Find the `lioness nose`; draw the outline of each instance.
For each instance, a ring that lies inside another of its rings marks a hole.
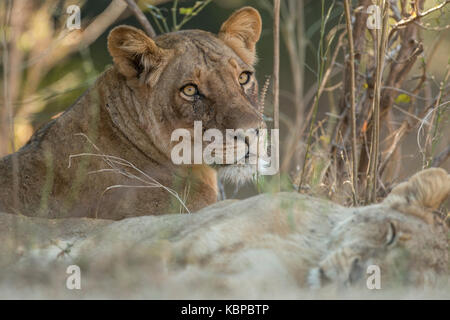
[[[257,128],[252,128],[250,129],[246,129],[245,131],[239,132],[238,131],[237,138],[244,140],[247,143],[256,138],[259,136],[259,129]]]

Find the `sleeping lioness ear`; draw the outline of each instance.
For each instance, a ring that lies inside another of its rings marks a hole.
[[[411,177],[408,181],[401,183],[395,187],[383,202],[392,208],[401,212],[417,216],[429,223],[433,223],[433,218],[432,211],[437,209],[450,195],[450,176],[443,168],[430,168],[417,173]]]
[[[252,65],[256,62],[256,53],[255,46],[261,35],[262,23],[260,15],[258,11],[251,7],[244,7],[234,13],[223,23],[219,32],[219,38],[235,51],[238,56],[247,64]]]
[[[111,31],[108,37],[108,49],[119,72],[128,79],[133,78],[138,78],[148,83],[155,82],[159,76],[170,55],[168,50],[158,47],[155,42],[142,31],[130,26],[118,26]]]

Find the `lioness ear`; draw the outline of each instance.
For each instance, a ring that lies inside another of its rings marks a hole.
[[[234,13],[223,23],[219,32],[219,38],[235,51],[238,56],[247,64],[252,65],[256,62],[256,53],[255,46],[260,37],[262,27],[262,23],[260,15],[258,11],[251,7],[244,7]]]
[[[450,194],[450,177],[444,169],[440,168],[430,168],[417,173],[407,181],[397,185],[383,202],[392,208],[404,213],[418,216],[430,223],[433,221],[431,212],[437,209]]]
[[[108,49],[119,72],[127,78],[138,78],[146,82],[151,82],[156,81],[162,71],[163,67],[168,59],[168,51],[157,46],[155,42],[142,31],[130,26],[118,26],[111,31],[108,37]]]

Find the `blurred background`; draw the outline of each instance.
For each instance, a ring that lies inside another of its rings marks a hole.
[[[296,190],[330,198],[344,204],[351,203],[351,171],[348,166],[350,144],[347,139],[348,125],[348,84],[348,52],[343,1],[281,0],[280,105],[280,145],[281,185],[283,190]],[[142,27],[123,0],[2,0],[0,6],[1,28],[1,42],[0,157],[23,146],[35,130],[68,108],[112,62],[107,50],[106,41],[108,33],[115,26],[125,24]],[[440,166],[450,170],[447,151],[450,143],[449,108],[448,102],[449,84],[450,18],[448,5],[408,24],[406,28],[394,33],[387,47],[386,64],[383,80],[381,122],[380,127],[379,196],[383,197],[393,185],[425,167]],[[236,9],[248,5],[259,9],[263,20],[263,33],[257,47],[259,59],[257,74],[261,88],[271,78],[273,67],[273,0],[214,0],[210,1],[177,1],[176,12],[179,24],[186,17],[186,24],[175,26],[182,29],[201,29],[217,33],[222,23]],[[373,30],[357,26],[367,20],[367,8],[373,1],[351,1],[354,26],[356,70],[356,100],[357,104],[361,186],[364,190],[371,139],[366,136],[371,130],[375,44]],[[138,4],[158,34],[173,29],[172,10],[175,2],[160,0],[138,0]],[[389,24],[394,25],[403,19],[440,5],[444,0],[410,1],[391,1]],[[269,182],[258,186],[248,185],[237,194],[231,186],[226,186],[226,195],[241,198],[272,188]],[[80,29],[68,30],[66,23],[70,16],[66,9],[71,5],[80,6]],[[265,100],[265,114],[269,128],[273,118],[272,83],[268,82],[268,93]]]

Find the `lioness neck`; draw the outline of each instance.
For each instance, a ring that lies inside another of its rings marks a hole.
[[[175,168],[163,153],[158,150],[136,121],[137,115],[130,106],[136,102],[128,87],[123,84],[115,72],[110,69],[100,76],[95,85],[82,96],[63,114],[36,132],[27,144],[17,152],[0,160],[0,211],[53,218],[80,216],[114,219],[119,219],[131,216],[186,211],[184,205],[190,210],[196,210],[216,201],[217,196],[215,171],[205,166]],[[13,159],[17,165],[17,184],[13,178]],[[186,199],[176,198],[167,188],[185,196]]]

